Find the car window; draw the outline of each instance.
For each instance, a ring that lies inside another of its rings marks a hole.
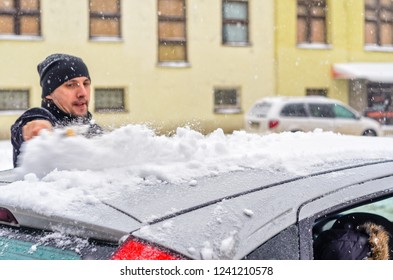
[[[313,228],[314,252],[314,258],[318,259],[322,259],[322,256],[326,256],[327,244],[332,244],[340,242],[341,247],[344,243],[344,239],[336,240],[331,238],[340,236],[340,234],[346,234],[352,229],[356,230],[362,228],[366,225],[371,223],[375,227],[377,227],[387,234],[385,235],[391,237],[386,239],[386,248],[390,253],[390,259],[393,259],[393,197],[389,197],[382,200],[376,201],[359,206],[326,216],[315,223]],[[333,252],[329,247],[329,254]],[[346,235],[345,238],[349,238]]]
[[[331,104],[317,104],[309,104],[309,107],[310,113],[312,117],[323,118],[334,118],[333,105]]]
[[[343,106],[342,106],[338,104],[334,104],[333,109],[334,113],[336,118],[342,118],[355,119],[356,117],[356,115],[352,112]]]
[[[254,105],[251,109],[249,113],[250,116],[261,117],[266,117],[268,112],[272,105],[271,103],[267,102],[261,102],[263,103],[258,103]]]
[[[25,260],[29,259],[44,260],[54,259],[59,260],[76,260],[81,259],[77,253],[70,251],[48,246],[38,246],[31,242],[16,240],[5,237],[0,237],[0,243],[2,246],[2,250],[0,256],[0,260]]]
[[[348,210],[342,213],[343,214],[351,213],[356,212],[367,212],[376,214],[381,215],[393,221],[393,197],[391,197],[386,199],[367,204]]]
[[[291,104],[288,104],[284,106],[280,114],[282,116],[301,117],[306,117],[307,115],[307,114],[304,103],[295,103]]]
[[[116,244],[112,244],[96,241],[92,239],[87,239],[74,236],[69,236],[59,232],[49,232],[38,230],[28,229],[21,227],[13,227],[5,225],[0,225],[0,260],[47,260],[51,259],[62,260],[93,259],[108,259],[117,248]]]

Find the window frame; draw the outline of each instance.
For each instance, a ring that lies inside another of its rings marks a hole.
[[[90,6],[91,8],[91,2],[95,0],[90,0],[88,1],[89,21],[89,40],[94,41],[103,40],[101,39],[108,40],[118,40],[122,39],[122,19],[121,21],[122,15],[121,10],[122,6],[121,4],[121,0],[115,0],[117,3],[118,12],[114,13],[102,13],[92,12]],[[104,20],[110,19],[112,20],[117,18],[118,24],[117,36],[105,35],[92,35],[92,19],[100,19],[106,21]]]
[[[188,57],[188,48],[187,25],[187,5],[186,0],[179,0],[182,2],[183,16],[166,15],[162,15],[159,9],[161,0],[157,0],[157,45],[158,43],[157,50],[157,62],[159,66],[189,66]],[[161,37],[160,30],[160,24],[163,23],[183,23],[183,31],[184,37],[180,38],[173,39],[169,37]],[[162,60],[160,53],[163,46],[179,46],[183,48],[184,54],[184,60]]]
[[[8,94],[17,93],[25,94],[25,96],[24,98],[26,102],[26,106],[24,107],[16,108],[18,107],[12,108],[4,108],[4,109],[0,107],[0,112],[3,112],[24,111],[30,108],[30,90],[26,89],[11,89],[1,88],[0,91],[0,98],[4,93]],[[1,101],[0,104],[2,103]]]
[[[337,203],[321,211],[317,212],[306,218],[303,218],[296,223],[289,226],[285,229],[281,230],[277,235],[271,238],[244,257],[245,260],[253,260],[271,258],[274,253],[274,258],[279,260],[288,259],[313,260],[314,256],[314,251],[313,244],[316,238],[315,231],[322,224],[328,227],[329,221],[333,221],[337,218],[339,214],[345,214],[353,212],[360,212],[373,213],[372,210],[358,210],[374,204],[377,204],[382,201],[387,200],[393,200],[393,192],[379,191],[375,193],[371,193],[355,198],[348,207],[348,201]],[[305,207],[308,203],[302,205],[297,209],[298,217]],[[284,250],[273,250],[278,246],[282,245],[286,248],[290,248],[286,251]],[[387,218],[386,214],[380,212],[376,214]],[[293,255],[283,254],[281,252],[288,252]],[[378,198],[374,197],[377,193]]]
[[[393,192],[391,189],[389,192],[378,190],[378,191],[365,194],[355,198],[351,200],[350,205],[348,205],[348,200],[340,203],[335,203],[335,202],[326,208],[313,214],[309,217],[303,218],[298,222],[299,229],[300,243],[300,259],[313,259],[314,252],[313,245],[314,239],[315,241],[314,230],[315,226],[320,222],[324,220],[326,221],[337,216],[337,214],[349,211],[358,208],[367,204],[377,203],[378,202],[387,199],[393,199]],[[307,209],[308,204],[321,203],[320,201],[314,201],[303,205],[298,209],[299,216],[302,216],[302,213],[306,207]]]
[[[251,45],[250,40],[250,4],[248,0],[222,0],[222,27],[221,25],[222,33],[222,45],[227,46],[247,46]],[[227,4],[228,3],[240,3],[245,5],[246,7],[246,19],[241,19],[225,18],[225,4]],[[225,35],[225,26],[229,24],[232,25],[239,25],[244,26],[246,27],[245,34],[246,39],[244,42],[230,41]]]
[[[27,10],[23,11],[21,8],[21,0],[13,0],[14,6],[12,9],[6,10],[0,10],[0,16],[12,16],[13,20],[13,33],[0,33],[0,38],[10,36],[21,38],[25,38],[33,37],[40,38],[42,35],[41,4],[41,0],[37,0],[37,10]],[[37,30],[36,34],[21,34],[21,20],[25,17],[37,17]]]
[[[377,206],[382,202],[391,201],[393,200],[393,194],[390,192],[384,195],[377,198],[374,197],[374,194],[369,194],[362,197],[356,198],[356,203],[354,203],[349,206],[341,205],[337,205],[332,208],[327,209],[316,215],[305,224],[312,228],[308,232],[312,234],[312,243],[310,247],[312,251],[312,255],[314,255],[314,249],[312,245],[316,239],[316,236],[314,236],[316,227],[320,230],[319,234],[324,231],[329,230],[336,219],[344,215],[350,214],[361,213],[374,214],[380,216],[389,220],[388,215],[392,212],[386,211]]]
[[[94,100],[95,98],[94,107],[94,112],[101,113],[108,113],[119,112],[117,113],[127,112],[126,107],[126,91],[124,88],[120,87],[98,87],[94,89]],[[116,92],[120,92],[121,94],[121,99],[122,107],[114,108],[106,107],[108,108],[97,108],[97,102],[98,98],[97,97],[97,93],[99,94],[103,93],[101,94],[112,93]]]
[[[297,0],[296,4],[297,12],[297,25],[296,42],[298,46],[309,45],[316,45],[325,46],[329,45],[327,20],[328,18],[328,9],[327,0]],[[324,25],[323,30],[323,42],[317,42],[312,39],[312,22],[317,20],[323,20]],[[300,42],[299,39],[299,19],[303,19],[305,23],[305,37],[304,41]],[[318,7],[318,2],[321,2],[323,6],[322,5],[323,16],[316,15],[312,15],[312,9],[316,4]],[[299,6],[303,6],[305,10],[305,15],[299,14]]]
[[[383,22],[381,14],[385,11],[389,12],[393,15],[393,1],[390,7],[385,6],[380,0],[375,0],[375,6],[369,4],[365,2],[364,9],[364,43],[365,47],[377,47],[382,48],[386,47],[391,48],[393,47],[393,17],[389,20],[386,20],[385,23],[390,23],[390,30],[392,34],[390,40],[391,44],[383,44],[382,39],[382,32]],[[375,42],[367,42],[367,24],[375,25]],[[372,12],[372,15],[368,16],[368,12]]]
[[[306,96],[320,96],[327,97],[328,95],[328,88],[306,88]]]
[[[240,87],[215,87],[213,91],[213,97],[214,113],[217,114],[237,114],[242,113],[240,97],[241,96],[241,92]],[[218,104],[216,103],[217,99],[216,95],[220,92],[228,92],[230,91],[235,91],[236,95],[236,103],[235,105],[227,104]]]

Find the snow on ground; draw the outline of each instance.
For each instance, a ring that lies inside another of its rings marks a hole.
[[[196,185],[200,176],[213,176],[219,173],[240,170],[247,168],[277,170],[282,170],[299,174],[308,174],[316,166],[334,166],[336,162],[366,159],[393,159],[393,138],[344,136],[328,132],[316,131],[312,133],[284,133],[261,136],[238,131],[226,136],[220,129],[206,136],[187,128],[179,128],[174,136],[159,136],[146,126],[136,125],[129,125],[100,136],[88,139],[82,136],[64,137],[64,131],[46,132],[23,145],[20,167],[16,169],[20,180],[2,188],[0,202],[5,201],[21,207],[30,207],[38,212],[49,214],[60,213],[64,210],[83,205],[97,203],[124,188],[130,190],[157,182],[188,183],[192,187]],[[11,168],[11,146],[1,142],[1,165],[3,169]]]

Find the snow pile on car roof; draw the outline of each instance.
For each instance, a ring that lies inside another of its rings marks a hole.
[[[20,180],[2,187],[0,202],[32,210],[36,213],[65,215],[69,213],[80,213],[82,209],[99,205],[102,201],[127,193],[131,193],[145,187],[154,188],[155,184],[182,183],[196,189],[202,176],[214,176],[221,173],[249,169],[261,169],[271,171],[273,175],[279,172],[287,172],[303,175],[356,162],[387,159],[393,158],[393,138],[344,136],[326,132],[316,131],[312,133],[285,133],[262,136],[238,131],[226,136],[220,128],[207,136],[188,128],[178,128],[174,136],[159,136],[146,126],[136,125],[129,125],[100,136],[88,139],[82,136],[65,137],[63,131],[46,132],[25,143],[22,149],[20,166],[15,171],[20,175]]]
[[[357,160],[393,159],[393,138],[387,138],[344,136],[328,132],[316,131],[312,133],[288,133],[274,134],[262,136],[238,131],[226,136],[220,128],[207,136],[188,128],[178,128],[174,136],[159,136],[146,126],[136,125],[130,125],[115,130],[104,135],[89,139],[82,136],[64,137],[64,132],[44,133],[28,142],[22,147],[21,162],[18,172],[23,175],[33,173],[40,178],[44,177],[54,171],[86,171],[99,174],[99,176],[115,174],[120,177],[155,178],[159,180],[177,183],[203,176],[209,176],[224,172],[239,170],[247,168],[260,169],[283,170],[300,174],[307,174],[317,166],[327,166],[341,162],[347,162]]]

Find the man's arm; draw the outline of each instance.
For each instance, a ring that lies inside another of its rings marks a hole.
[[[38,135],[39,131],[44,128],[51,129],[55,125],[56,121],[54,117],[50,112],[45,109],[41,108],[33,108],[28,110],[19,117],[16,121],[11,127],[11,142],[13,146],[13,163],[15,168],[17,165],[17,158],[20,152],[20,149],[24,141],[30,140],[34,136]]]
[[[22,134],[24,142],[29,140],[35,136],[37,136],[42,129],[52,130],[53,128],[52,123],[47,120],[33,120],[31,121],[26,123],[22,128]]]

